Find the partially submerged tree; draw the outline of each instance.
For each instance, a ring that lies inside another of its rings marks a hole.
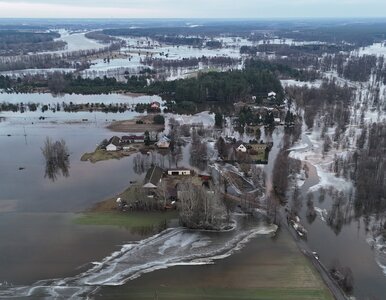
[[[69,151],[64,140],[57,141],[53,142],[48,136],[42,149],[42,153],[45,158],[46,162],[45,173],[45,177],[47,177],[54,181],[56,180],[60,172],[61,172],[64,177],[69,177]]]
[[[191,182],[187,181],[179,184],[178,188],[179,192],[179,208],[180,220],[183,226],[190,228],[201,229],[212,229],[219,230],[225,227],[229,221],[229,216],[223,201],[223,196],[219,190],[209,190],[202,186],[196,186]]]

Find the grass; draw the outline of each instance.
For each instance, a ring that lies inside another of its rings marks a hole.
[[[254,150],[258,152],[256,155],[251,155],[252,160],[255,161],[265,161],[266,159],[265,155],[265,151],[263,150],[258,149],[257,146],[252,144],[253,145],[251,145]]]
[[[120,159],[126,156],[122,151],[110,152],[111,151],[101,150],[99,149],[91,153],[86,153],[82,155],[81,160],[82,161],[89,161],[93,163],[100,162],[98,161],[103,161],[111,159]]]
[[[328,293],[322,290],[316,289],[286,288],[277,288],[273,289],[269,288],[251,288],[247,289],[231,288],[195,288],[187,289],[175,287],[171,288],[165,287],[159,287],[156,289],[141,289],[135,288],[131,289],[130,296],[124,296],[118,293],[115,295],[113,289],[109,295],[116,299],[179,299],[183,300],[198,299],[241,299],[282,300],[313,300],[332,299]]]
[[[163,226],[170,220],[178,217],[177,211],[169,211],[165,212],[92,212],[83,214],[74,220],[77,224],[86,225],[106,225],[122,227],[128,229],[136,230],[147,229],[157,229]]]

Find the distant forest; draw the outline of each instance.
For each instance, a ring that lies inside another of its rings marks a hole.
[[[26,54],[30,52],[48,51],[52,51],[62,49],[67,45],[64,41],[54,41],[55,38],[59,38],[60,34],[56,32],[36,32],[30,31],[8,30],[0,30],[0,55],[15,55]]]
[[[290,76],[298,72],[287,67],[281,69],[278,65],[251,60],[247,62],[245,69],[222,72],[199,73],[197,78],[181,79],[173,81],[156,81],[147,85],[148,75],[127,77],[127,82],[119,82],[114,78],[105,78],[86,79],[70,74],[55,72],[47,77],[41,76],[31,76],[15,79],[5,76],[0,76],[0,88],[10,92],[29,92],[39,90],[48,90],[54,93],[99,94],[105,94],[113,92],[135,92],[160,95],[167,100],[174,100],[180,107],[184,107],[189,111],[195,111],[197,104],[206,104],[215,102],[227,104],[232,104],[238,101],[249,99],[253,96],[260,98],[265,97],[270,90],[276,92],[278,104],[282,101],[284,94],[279,78],[281,75]]]

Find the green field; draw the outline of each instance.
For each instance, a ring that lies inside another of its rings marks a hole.
[[[82,155],[81,160],[82,161],[89,161],[93,163],[100,162],[98,161],[103,161],[113,159],[120,159],[124,157],[123,151],[110,152],[105,150],[102,150],[98,149],[91,153],[86,153]]]

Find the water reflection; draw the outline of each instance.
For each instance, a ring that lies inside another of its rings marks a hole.
[[[69,151],[64,140],[63,139],[58,141],[53,142],[48,136],[45,141],[44,145],[42,149],[42,153],[46,161],[45,172],[45,179],[47,177],[53,181],[57,180],[57,179],[60,174],[65,177],[69,177],[69,169],[70,165],[69,158]]]

